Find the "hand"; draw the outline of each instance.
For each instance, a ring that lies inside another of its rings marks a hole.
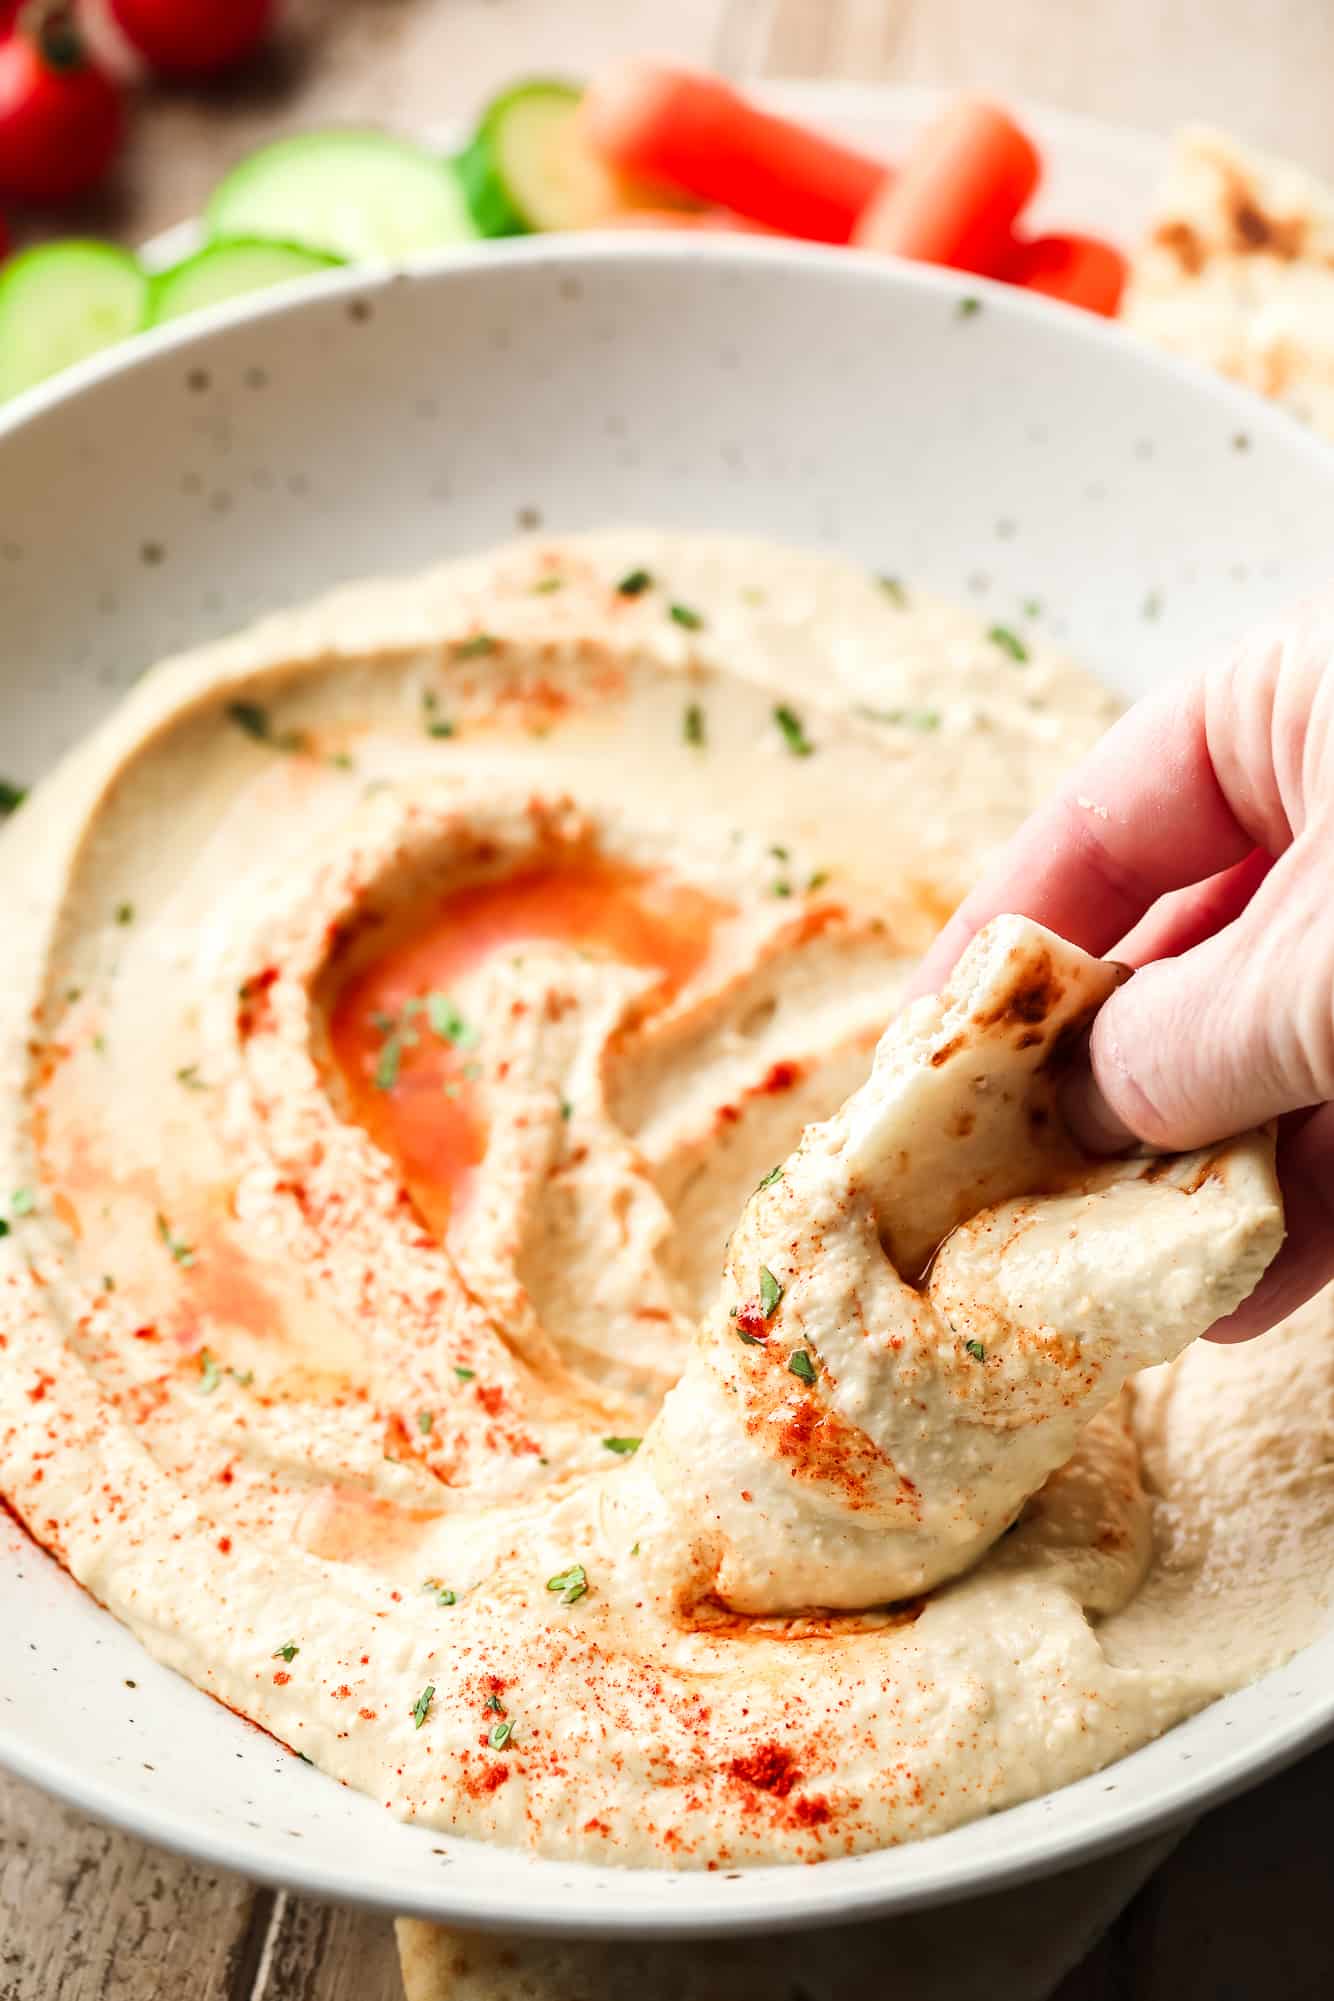
[[[947,924],[919,971],[916,992],[937,988],[977,928],[1002,911],[1027,915],[1093,952],[1111,956],[1137,969],[1097,1015],[1090,1042],[1090,1071],[1071,1088],[1070,1116],[1082,1139],[1099,1151],[1116,1151],[1136,1139],[1170,1151],[1202,1146],[1277,1116],[1288,1235],[1284,1247],[1248,1301],[1209,1332],[1216,1341],[1245,1340],[1271,1326],[1334,1277],[1334,796],[1334,599],[1329,597],[1255,631],[1223,664],[1140,703],[1118,722],[1050,801],[1028,820],[994,869]]]

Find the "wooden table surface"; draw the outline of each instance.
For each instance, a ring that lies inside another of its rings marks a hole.
[[[120,187],[77,220],[134,242],[193,211],[224,165],[256,141],[298,121],[385,120],[408,128],[468,114],[494,85],[520,71],[583,72],[611,55],[651,48],[741,74],[799,75],[980,85],[1163,131],[1185,116],[1218,122],[1334,176],[1334,7],[1326,0],[732,0],[438,0],[292,0],[280,41],[255,77],[201,94],[152,94],[141,104]],[[390,1921],[262,1889],[149,1848],[0,1775],[0,2001],[402,2001]],[[1334,1746],[1199,1824],[1065,1988],[1059,2001],[1328,2001],[1334,1994],[1334,1865],[1325,1821],[1334,1786]]]

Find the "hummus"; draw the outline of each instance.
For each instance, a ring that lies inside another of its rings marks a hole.
[[[884,1030],[924,944],[1000,843],[1112,714],[1102,690],[1041,643],[832,560],[744,543],[627,533],[512,547],[410,580],[363,585],[159,668],[23,808],[4,837],[11,909],[0,1131],[0,1486],[31,1532],[161,1659],[322,1767],[407,1817],[560,1856],[672,1866],[818,1859],[934,1832],[1090,1773],[1291,1652],[1321,1625],[1334,1548],[1334,1347],[1325,1300],[1247,1350],[1178,1349],[1251,1286],[1282,1232],[1265,1137],[1177,1162],[1090,1166],[1053,1116],[1060,1048],[1114,975],[1015,919],[984,938],[948,991]],[[1042,965],[1052,976],[1027,1020],[1000,1011]]]

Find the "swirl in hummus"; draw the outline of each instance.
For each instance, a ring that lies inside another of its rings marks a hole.
[[[1016,919],[984,933],[943,995],[895,1015],[909,969],[973,876],[1112,711],[1094,682],[1044,647],[824,557],[645,532],[522,544],[412,580],[357,587],[157,669],[37,793],[4,836],[16,896],[3,1030],[9,1232],[0,1241],[0,1485],[29,1529],[160,1658],[324,1768],[407,1816],[551,1854],[678,1866],[822,1858],[934,1832],[1091,1772],[1291,1651],[1318,1625],[1334,1546],[1334,1502],[1319,1444],[1333,1394],[1325,1301],[1243,1355],[1181,1349],[1249,1290],[1282,1236],[1268,1135],[1174,1161],[1086,1161],[1059,1120],[1060,1064],[1116,972]]]

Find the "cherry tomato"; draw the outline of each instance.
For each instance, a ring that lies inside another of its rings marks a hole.
[[[170,76],[191,77],[209,75],[233,65],[253,52],[265,35],[273,16],[274,0],[109,0],[111,15],[132,47],[152,68]]]
[[[34,202],[61,201],[91,188],[105,173],[119,145],[123,127],[122,97],[114,83],[88,60],[69,6],[56,5],[21,8],[15,32],[0,43],[0,192]]]

